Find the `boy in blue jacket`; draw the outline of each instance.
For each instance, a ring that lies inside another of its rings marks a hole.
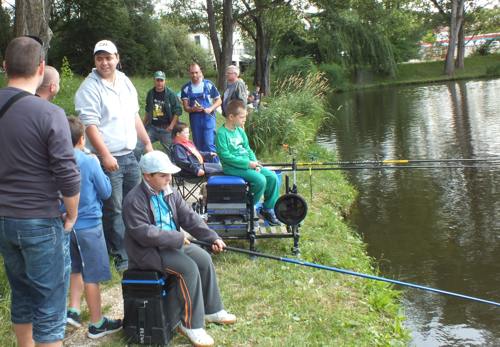
[[[109,178],[103,172],[96,156],[84,152],[85,141],[83,124],[76,118],[68,118],[74,149],[75,159],[80,170],[81,180],[81,196],[79,204],[79,215],[71,235],[70,253],[71,257],[70,300],[67,316],[67,323],[76,327],[81,327],[80,307],[81,297],[84,291],[88,308],[90,313],[90,322],[88,330],[88,337],[95,339],[120,330],[122,326],[121,320],[112,320],[103,316],[101,310],[101,299],[99,283],[111,279],[111,275],[107,250],[102,227],[102,201],[110,197],[111,193],[111,186]]]

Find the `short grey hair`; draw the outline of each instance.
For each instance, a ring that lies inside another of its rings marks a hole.
[[[229,72],[235,72],[238,77],[240,75],[240,71],[238,67],[235,65],[230,65],[225,69],[226,73]]]

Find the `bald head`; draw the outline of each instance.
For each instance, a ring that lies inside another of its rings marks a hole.
[[[36,93],[41,97],[49,101],[53,99],[59,90],[60,78],[58,71],[54,67],[46,65],[45,71],[42,83],[38,88]]]

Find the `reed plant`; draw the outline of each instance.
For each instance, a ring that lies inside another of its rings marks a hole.
[[[324,117],[329,115],[325,107],[325,97],[329,91],[328,82],[322,73],[310,73],[304,77],[300,75],[293,75],[281,80],[277,81],[273,97],[264,99],[258,111],[250,115],[246,128],[252,147],[259,153],[268,152],[285,144],[296,143],[306,144],[313,142],[315,135],[315,131]]]

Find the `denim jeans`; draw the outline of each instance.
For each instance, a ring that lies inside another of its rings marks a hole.
[[[122,207],[123,199],[131,189],[140,183],[141,177],[140,169],[137,160],[132,152],[125,155],[116,157],[119,167],[117,171],[111,172],[104,171],[109,178],[112,188],[111,197],[103,202],[103,228],[107,246],[108,252],[120,261],[128,261],[128,257],[124,248],[123,242],[125,229],[124,223],[122,217]]]
[[[158,140],[164,149],[166,154],[171,158],[171,151],[172,143],[171,132],[166,130],[166,129],[149,124],[146,126],[146,130],[152,144]],[[140,139],[138,139],[136,147],[134,151],[136,158],[139,162],[144,150],[144,145]]]
[[[36,219],[20,219],[4,217],[0,217],[0,252],[4,259],[4,265],[11,289],[11,319],[14,324],[33,324],[33,337],[36,343],[47,343],[59,341],[64,338],[66,320],[66,311],[65,272],[67,268],[65,262],[65,232],[60,218]]]

